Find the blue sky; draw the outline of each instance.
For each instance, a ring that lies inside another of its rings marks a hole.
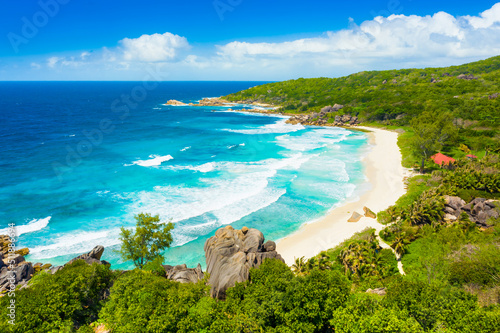
[[[500,54],[500,3],[479,0],[470,2],[413,0],[362,1],[224,0],[169,1],[165,0],[122,1],[108,0],[42,0],[38,1],[0,0],[2,5],[0,16],[0,80],[141,80],[152,71],[163,80],[280,80],[300,77],[339,76],[362,70],[435,66],[462,63]]]

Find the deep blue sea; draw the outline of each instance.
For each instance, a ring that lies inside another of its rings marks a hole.
[[[165,264],[205,265],[203,244],[220,227],[231,224],[235,228],[246,226],[260,229],[268,239],[277,240],[297,230],[302,224],[320,218],[332,208],[368,189],[361,160],[368,148],[366,134],[338,128],[319,128],[285,124],[286,117],[233,112],[227,107],[183,107],[162,105],[170,99],[193,102],[205,97],[221,96],[257,85],[262,82],[170,82],[156,83],[128,82],[0,82],[0,229],[7,228],[8,223],[15,223],[19,237],[17,247],[30,247],[29,261],[60,264],[99,245],[107,247],[102,258],[111,262],[113,268],[129,268],[132,264],[122,261],[113,249],[118,248],[120,227],[134,227],[134,214],[142,212],[160,215],[162,220],[175,222],[173,247],[165,252]],[[248,108],[245,104],[233,108]]]

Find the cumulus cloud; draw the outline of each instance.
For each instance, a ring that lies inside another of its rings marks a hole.
[[[488,56],[500,54],[500,3],[496,3],[491,9],[485,11],[478,16],[468,16],[456,17],[444,12],[439,12],[431,16],[417,16],[393,15],[386,17],[379,16],[364,22],[360,26],[354,25],[349,29],[333,32],[329,32],[315,38],[301,39],[276,43],[262,43],[232,42],[218,47],[218,55],[226,59],[234,61],[246,61],[251,58],[271,59],[275,58],[284,59],[294,58],[315,59],[324,59],[328,64],[333,59],[346,59],[376,62],[383,58],[401,59],[418,58],[423,62],[428,61],[435,57],[448,57],[457,58],[471,56]]]
[[[312,38],[294,39],[271,43],[235,41],[222,45],[214,45],[211,50],[206,48],[193,50],[185,37],[170,33],[143,35],[137,38],[123,38],[116,47],[105,47],[95,51],[55,56],[45,59],[49,68],[65,67],[83,72],[84,68],[94,73],[108,73],[109,77],[141,72],[145,64],[161,65],[172,74],[169,79],[186,80],[206,79],[227,80],[241,79],[254,80],[280,80],[300,77],[339,76],[364,70],[453,65],[486,58],[500,54],[500,2],[476,16],[453,16],[445,12],[439,12],[428,16],[403,15],[377,16],[358,25],[351,18],[348,29],[327,32]]]
[[[59,61],[63,59],[63,58],[58,57],[54,56],[47,59],[47,66],[51,68],[54,68]]]
[[[180,50],[189,48],[189,44],[186,38],[167,32],[163,34],[143,35],[138,38],[133,39],[127,38],[121,40],[120,44],[123,50],[123,56],[125,60],[130,61],[155,62],[174,60]]]

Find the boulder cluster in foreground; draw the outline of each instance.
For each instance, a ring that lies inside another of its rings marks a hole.
[[[210,275],[209,282],[211,286],[211,295],[215,298],[224,299],[226,290],[234,286],[236,282],[248,281],[250,268],[259,266],[267,258],[277,259],[284,262],[283,258],[276,251],[276,244],[272,241],[264,242],[264,235],[258,230],[244,227],[238,231],[229,225],[216,231],[215,235],[206,241],[205,248],[207,271]],[[105,265],[111,264],[101,259],[105,248],[99,245],[89,252],[76,257],[61,267],[48,264],[35,263],[27,262],[22,254],[26,255],[30,252],[27,248],[19,250],[14,255],[8,256],[8,245],[11,239],[7,236],[0,236],[0,285],[0,295],[20,286],[24,288],[29,287],[28,282],[37,271],[45,271],[53,275],[65,266],[79,260],[83,260],[90,265],[94,263]],[[203,279],[205,275],[200,264],[195,268],[188,268],[185,264],[175,266],[163,265],[167,279],[183,283],[195,283]],[[14,260],[15,264],[8,268],[9,260]]]

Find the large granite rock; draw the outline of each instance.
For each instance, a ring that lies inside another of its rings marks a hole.
[[[475,80],[478,78],[471,74],[467,75],[465,74],[461,74],[457,76],[458,79],[469,80]]]
[[[351,216],[348,220],[347,222],[357,222],[364,216],[356,212],[353,212]]]
[[[183,283],[196,283],[204,278],[204,274],[200,264],[195,268],[188,268],[185,263],[182,265],[173,266],[167,265],[163,265],[165,270],[167,279]]]
[[[209,284],[211,285],[211,294],[213,298],[224,299],[226,290],[234,286],[236,282],[242,282],[248,280],[250,268],[259,266],[266,259],[277,259],[284,262],[283,258],[276,251],[276,246],[274,242],[270,241],[264,243],[264,236],[258,229],[249,229],[245,227],[240,230],[235,230],[232,226],[227,226],[218,230],[215,235],[207,240],[204,247],[207,267],[207,273],[210,274]]]
[[[19,253],[26,254],[30,252],[25,249],[21,251],[13,251],[9,253],[11,238],[7,235],[0,235],[0,295],[15,289],[19,286],[25,286],[34,273],[34,269],[31,262],[26,262],[24,256]]]
[[[31,262],[23,262],[11,268],[7,266],[2,267],[0,271],[0,294],[14,290],[20,285],[24,287],[34,274],[34,269]]]
[[[367,217],[375,219],[377,218],[377,215],[369,208],[365,206],[364,208],[363,206],[364,216]]]
[[[90,265],[94,263],[105,265],[112,265],[108,262],[100,259],[103,253],[105,248],[101,245],[97,245],[89,252],[76,257],[72,259],[64,265],[60,266],[49,266],[42,270],[44,270],[52,274],[54,274],[63,268],[63,267],[73,263],[78,260],[83,260]]]
[[[454,221],[459,218],[462,213],[466,213],[471,221],[476,223],[479,227],[491,227],[488,221],[492,218],[498,218],[500,215],[500,210],[497,205],[500,205],[498,201],[481,198],[477,198],[468,203],[466,203],[462,198],[450,196],[445,196],[445,221]]]
[[[107,261],[101,260],[100,259],[103,253],[105,248],[101,245],[97,245],[89,252],[76,257],[68,262],[64,266],[68,265],[78,260],[83,260],[88,264],[90,265],[94,263],[102,264],[106,265],[110,265]]]

